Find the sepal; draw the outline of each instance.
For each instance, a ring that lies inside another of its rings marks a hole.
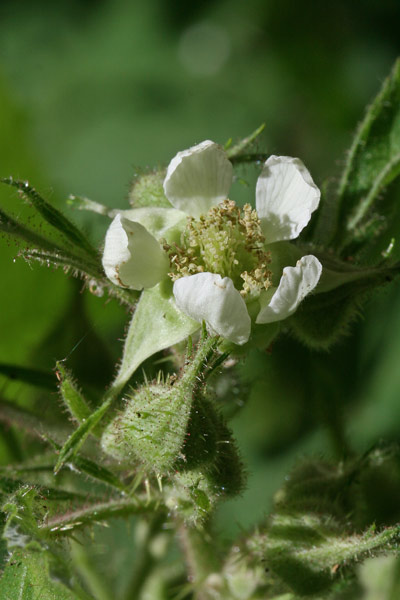
[[[135,176],[132,182],[130,191],[129,192],[129,203],[133,208],[146,207],[170,207],[172,206],[164,194],[163,183],[165,178],[166,172],[164,169],[155,169],[148,172],[140,173]]]

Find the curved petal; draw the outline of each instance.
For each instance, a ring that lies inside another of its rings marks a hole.
[[[174,282],[173,291],[178,308],[191,318],[200,323],[204,320],[209,328],[231,342],[241,345],[247,342],[250,336],[251,322],[246,305],[241,295],[235,288],[231,279],[227,277],[223,278],[217,274],[206,272],[181,278]]]
[[[290,157],[273,155],[268,158],[257,182],[256,191],[256,208],[267,243],[296,238],[308,223],[312,213],[318,206],[320,199],[320,191],[313,181],[309,172],[300,159]]]
[[[102,261],[105,273],[110,280],[117,285],[137,290],[153,287],[157,283],[168,273],[169,261],[167,256],[163,251],[158,242],[141,224],[129,220],[118,214],[112,222],[107,231]]]
[[[297,263],[296,267],[285,267],[278,287],[267,305],[261,308],[256,320],[256,324],[269,323],[285,319],[294,313],[303,299],[315,288],[320,278],[322,270],[322,266],[318,259],[312,255],[308,255],[301,258]]]
[[[196,218],[205,213],[211,208],[227,198],[232,181],[233,168],[222,147],[211,141],[207,140],[189,149],[178,153],[169,164],[164,184],[165,196],[176,209],[181,210],[187,214]]]
[[[117,210],[114,214],[119,214],[123,217],[141,224],[150,233],[158,240],[168,237],[170,231],[180,231],[185,228],[187,220],[186,214],[174,208],[160,207],[142,207],[123,210]]]

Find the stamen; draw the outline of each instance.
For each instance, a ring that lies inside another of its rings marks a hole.
[[[271,273],[266,266],[270,263],[270,254],[264,250],[265,239],[262,233],[257,212],[247,203],[242,210],[232,201],[228,199],[211,209],[197,220],[188,216],[186,228],[181,236],[180,244],[170,245],[164,242],[163,247],[169,256],[172,271],[169,275],[173,281],[181,277],[206,271],[230,277],[243,297],[252,296],[258,296],[263,289],[267,289],[270,285]]]

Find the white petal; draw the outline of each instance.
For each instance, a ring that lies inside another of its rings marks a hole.
[[[256,208],[267,243],[283,240],[295,239],[308,223],[312,213],[318,206],[320,198],[320,191],[313,181],[309,172],[299,158],[272,155],[268,159],[257,182],[256,191]]]
[[[196,218],[205,213],[211,208],[227,198],[232,181],[233,168],[222,147],[211,141],[207,140],[187,150],[178,153],[169,164],[164,184],[165,195],[174,207]]]
[[[137,290],[153,287],[157,283],[167,274],[169,266],[169,259],[160,246],[159,242],[140,224],[129,220],[118,214],[112,222],[107,231],[102,261],[105,272],[108,278],[117,285]]]
[[[244,301],[240,294],[235,288],[231,279],[227,277],[223,278],[217,274],[205,272],[181,278],[174,282],[173,291],[178,308],[187,315],[198,322],[205,321],[208,327],[224,338],[236,344],[242,345],[248,341],[250,335],[251,321]]]
[[[301,258],[297,263],[296,267],[285,267],[278,287],[272,297],[269,303],[261,309],[256,320],[256,324],[269,323],[285,319],[294,313],[303,299],[315,288],[320,278],[322,266],[318,259],[312,255],[308,255]]]
[[[124,210],[118,210],[113,214],[118,214],[132,221],[139,223],[145,227],[156,239],[167,238],[169,230],[181,230],[185,227],[187,220],[186,214],[173,208],[159,207],[142,207]]]

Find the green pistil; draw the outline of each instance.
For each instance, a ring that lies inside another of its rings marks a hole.
[[[264,250],[264,241],[257,212],[247,203],[242,210],[231,200],[225,200],[217,206],[211,208],[206,215],[202,215],[198,220],[188,216],[187,226],[181,236],[180,244],[169,245],[165,243],[164,248],[168,254],[171,266],[170,278],[174,281],[181,277],[203,272],[210,272],[229,277],[233,280],[235,286],[243,296],[258,296],[262,289],[267,289],[270,285],[271,272],[266,268],[270,262],[270,254]]]

